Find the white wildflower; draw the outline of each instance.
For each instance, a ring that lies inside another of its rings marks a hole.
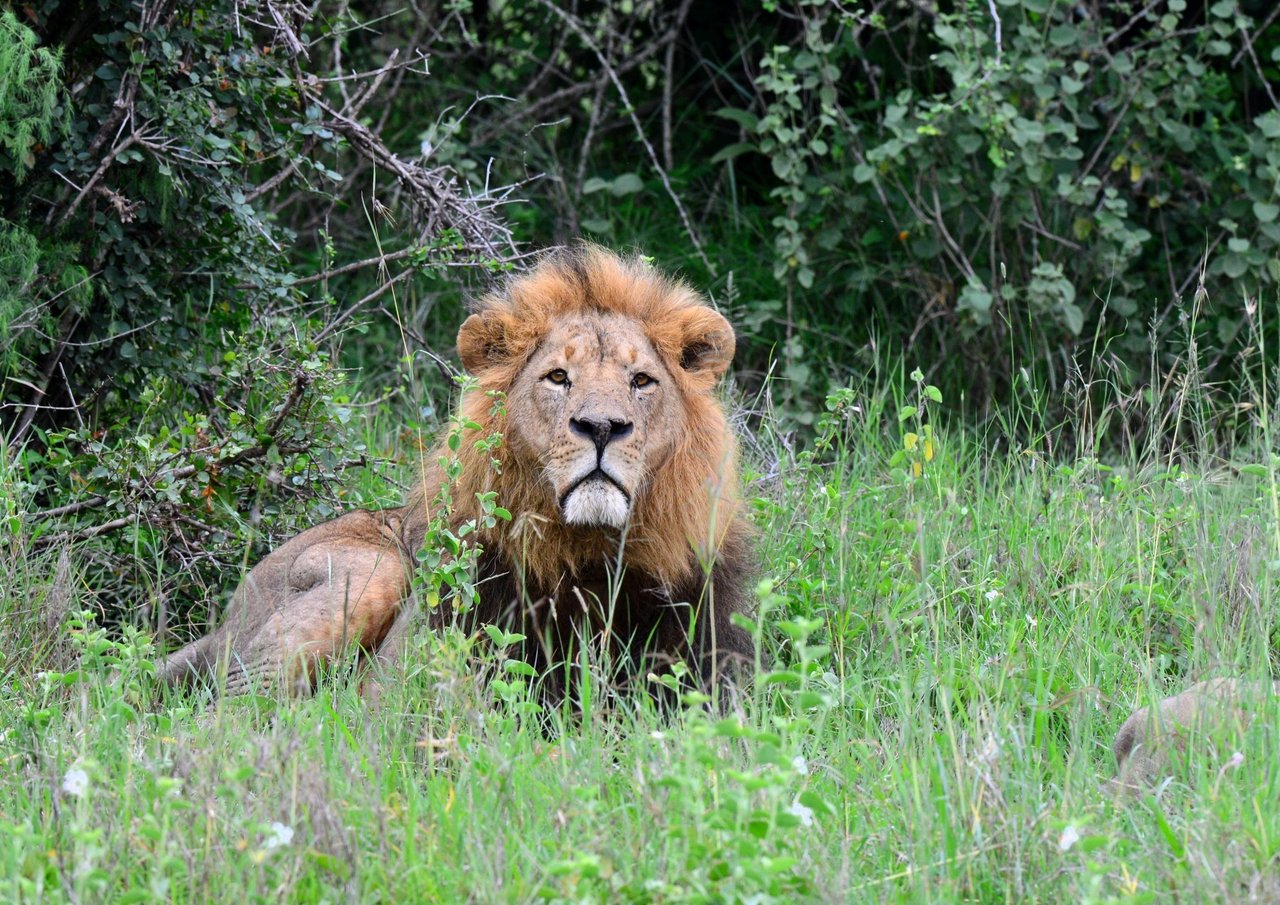
[[[814,811],[796,800],[788,807],[787,812],[797,817],[803,826],[811,826],[814,821]]]
[[[1065,852],[1069,850],[1079,841],[1080,837],[1079,830],[1073,825],[1067,825],[1064,829],[1059,840],[1058,845],[1060,851]]]
[[[1245,758],[1244,753],[1237,751],[1232,754],[1225,766],[1226,769],[1233,769],[1239,767],[1243,762]]]
[[[806,759],[801,755],[797,755],[792,760],[791,764],[796,773],[803,775],[807,775],[809,771],[808,765]]]
[[[289,845],[292,841],[294,834],[294,829],[279,822],[273,822],[270,827],[270,832],[263,844],[263,848],[268,850]]]
[[[77,797],[83,794],[88,789],[89,779],[87,772],[76,763],[66,771],[62,781],[61,788],[64,794]]]
[[[985,593],[985,599],[989,602],[993,602],[1001,596],[1000,590],[992,588]]]

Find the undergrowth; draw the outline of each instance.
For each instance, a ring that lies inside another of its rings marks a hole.
[[[540,715],[500,631],[481,644],[456,632],[418,633],[376,707],[360,698],[356,674],[340,669],[311,699],[280,701],[266,694],[223,699],[155,688],[156,646],[143,630],[99,628],[75,548],[29,553],[17,518],[6,542],[12,570],[0,580],[3,688],[0,709],[0,900],[130,902],[267,901],[1054,901],[1275,900],[1280,884],[1273,862],[1280,850],[1276,720],[1263,720],[1231,750],[1207,747],[1148,795],[1115,801],[1102,787],[1113,770],[1109,740],[1133,707],[1210,675],[1269,676],[1274,669],[1280,565],[1276,461],[1270,454],[1274,375],[1254,367],[1252,435],[1223,450],[1198,433],[1196,382],[1174,375],[1167,394],[1143,403],[1173,419],[1172,441],[1100,456],[1083,411],[1073,425],[1045,426],[1029,387],[1025,405],[979,431],[947,424],[954,406],[919,373],[889,367],[829,397],[802,452],[771,415],[768,387],[747,405],[746,488],[763,564],[756,626],[773,666],[727,707],[706,708],[695,695],[672,715],[641,695],[584,697]],[[405,443],[397,418],[368,408],[369,448]],[[1092,417],[1119,418],[1123,405],[1100,381],[1090,386]],[[2,461],[0,484],[8,491],[20,477]]]

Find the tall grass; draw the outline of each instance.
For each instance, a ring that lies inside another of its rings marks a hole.
[[[6,540],[11,568],[0,579],[4,679],[0,715],[0,900],[88,902],[717,901],[1273,901],[1280,896],[1280,770],[1274,706],[1246,734],[1193,749],[1150,794],[1117,800],[1106,794],[1111,737],[1133,707],[1205,676],[1269,676],[1275,655],[1280,543],[1270,419],[1276,388],[1260,351],[1249,412],[1256,427],[1227,446],[1210,441],[1207,390],[1182,372],[1140,401],[1110,397],[1105,375],[1080,380],[1074,421],[1047,425],[1029,382],[1018,407],[979,430],[947,425],[958,399],[928,405],[937,450],[914,478],[903,445],[920,388],[900,370],[887,369],[834,399],[819,442],[800,454],[758,399],[745,477],[763,565],[761,632],[775,667],[730,707],[662,713],[641,696],[604,696],[529,720],[530,698],[503,678],[503,658],[454,633],[420,634],[375,708],[357,694],[358,677],[341,671],[308,700],[204,697],[154,688],[151,641],[138,633],[108,634],[92,625],[93,591],[77,578],[76,550],[30,554],[19,526]],[[1103,455],[1100,424],[1124,422],[1136,404],[1170,423],[1167,443],[1138,443]],[[371,411],[369,449],[394,447],[399,420]],[[21,477],[0,462],[0,489],[19,506]]]

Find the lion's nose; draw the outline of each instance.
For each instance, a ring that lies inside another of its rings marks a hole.
[[[578,435],[592,440],[600,454],[609,443],[626,437],[633,431],[633,423],[622,419],[593,416],[570,418],[570,429]]]

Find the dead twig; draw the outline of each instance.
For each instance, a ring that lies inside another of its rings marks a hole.
[[[139,141],[139,134],[134,131],[121,142],[115,145],[98,166],[87,183],[83,186],[67,208],[63,212],[56,222],[58,226],[63,225],[75,212],[83,201],[96,186],[121,153]]]

